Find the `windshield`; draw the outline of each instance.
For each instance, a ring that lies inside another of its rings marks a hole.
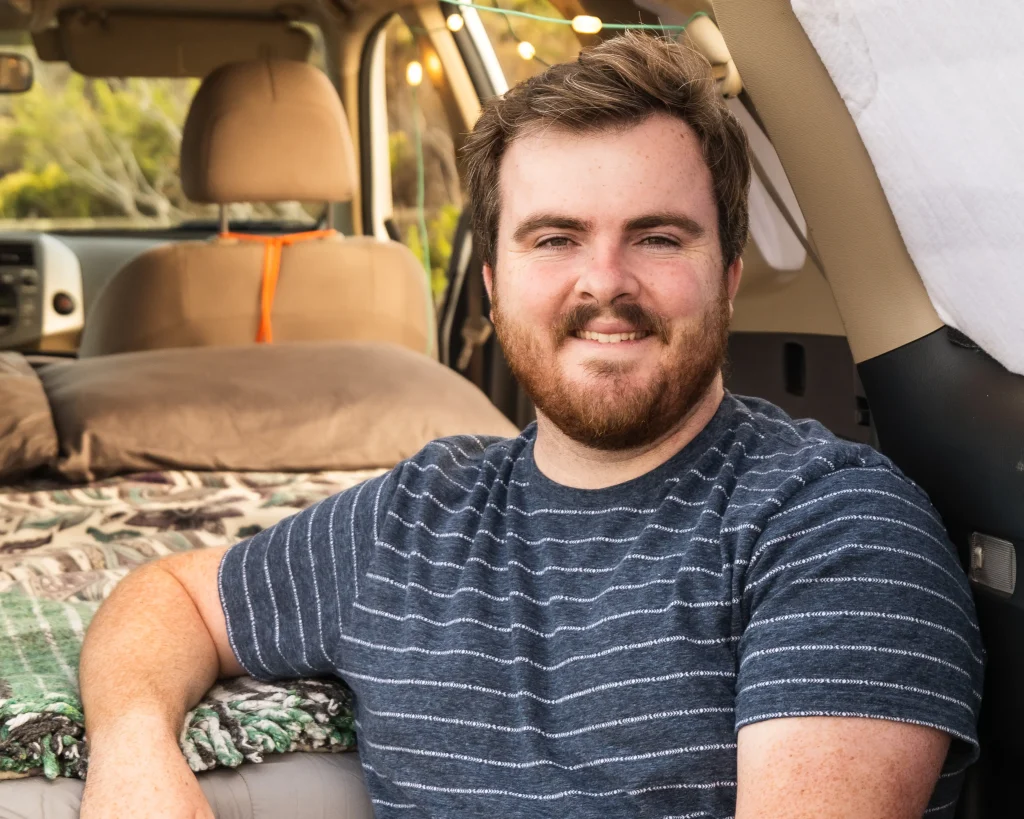
[[[182,193],[179,171],[179,149],[184,121],[200,80],[169,78],[92,78],[76,73],[66,63],[41,61],[27,37],[12,48],[32,58],[36,81],[29,93],[0,97],[0,230],[128,230],[217,227],[218,206],[192,203]],[[316,225],[326,204],[285,202],[269,204],[231,204],[228,209],[232,227],[277,227],[296,230]],[[314,43],[311,61],[323,68],[323,39],[316,27],[310,27]]]

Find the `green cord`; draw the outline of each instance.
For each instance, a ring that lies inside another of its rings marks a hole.
[[[495,13],[499,13],[508,16],[514,16],[537,21],[548,22],[558,24],[571,25],[571,21],[564,18],[553,18],[515,10],[496,8],[462,0],[444,0],[451,5],[460,6]]]
[[[431,271],[429,248],[425,215],[425,167],[419,123],[419,116],[420,112],[417,86],[412,86],[412,102],[414,149],[417,165],[417,199],[418,229],[421,235],[421,243],[423,251],[423,263],[429,278]]]
[[[509,17],[514,16],[561,25],[571,25],[572,19],[555,18],[502,8],[496,5],[492,6],[486,6],[462,0],[443,0],[450,5],[466,7],[501,14],[505,21],[511,36],[519,43],[523,42],[514,30]],[[614,23],[602,23],[602,29],[619,30],[655,30],[665,33],[672,31],[684,31],[694,19],[701,16],[710,17],[705,11],[697,11],[690,16],[683,25]],[[447,28],[427,29],[416,27],[410,29],[415,33],[431,33],[447,31]],[[551,65],[535,54],[531,59],[547,68]]]
[[[428,298],[427,302],[428,354],[432,353],[434,345],[433,325],[434,321],[434,302],[429,242],[425,211],[425,166],[419,122],[420,112],[417,86],[411,86],[412,98],[412,111],[414,146],[417,168],[417,189],[416,193],[417,227],[420,237],[426,278]]]
[[[571,25],[571,19],[549,17],[516,10],[496,8],[475,3],[464,0],[444,0],[451,5],[465,7],[510,16],[562,25]],[[613,30],[648,30],[671,31],[683,31],[689,23],[699,16],[709,16],[705,11],[698,11],[691,15],[689,19],[682,25],[645,24],[639,23],[603,23],[602,28]]]
[[[502,15],[508,29],[508,32],[517,43],[522,43],[523,41],[516,33],[508,16]],[[550,64],[535,54],[531,59],[531,60],[540,64],[546,68],[550,68]],[[504,11],[499,7],[495,6],[494,11]]]

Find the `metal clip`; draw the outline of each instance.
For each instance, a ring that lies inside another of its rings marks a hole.
[[[467,318],[462,327],[461,334],[464,343],[456,364],[456,369],[460,372],[465,372],[469,366],[475,349],[485,344],[492,334],[493,328],[489,320],[483,316]]]

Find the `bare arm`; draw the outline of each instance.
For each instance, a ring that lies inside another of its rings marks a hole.
[[[179,555],[140,568],[122,581],[97,613],[87,633],[80,662],[80,683],[90,749],[90,763],[82,816],[207,816],[209,808],[179,749],[178,736],[185,715],[217,678],[244,674],[230,647],[217,587],[217,569],[226,547]],[[170,809],[180,803],[182,811]]]
[[[738,734],[738,785],[736,819],[921,819],[938,778],[950,743],[949,735],[931,728],[877,719],[817,717],[770,719],[743,727]]]

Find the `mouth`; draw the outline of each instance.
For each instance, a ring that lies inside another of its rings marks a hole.
[[[625,333],[614,333],[608,334],[591,331],[578,331],[572,334],[575,338],[587,341],[597,342],[603,344],[618,344],[626,342],[633,342],[642,340],[652,335],[647,331],[637,331]]]

